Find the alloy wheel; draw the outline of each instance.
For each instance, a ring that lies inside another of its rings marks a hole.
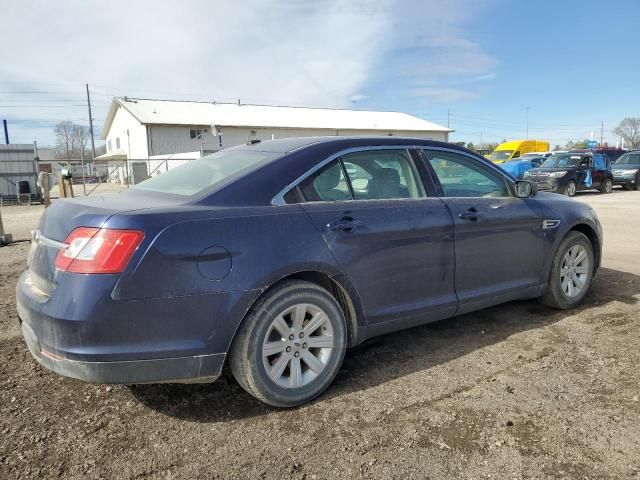
[[[574,298],[580,295],[585,288],[590,269],[588,253],[582,245],[573,245],[566,253],[563,258],[560,270],[560,284],[564,295],[570,298]]]
[[[270,379],[279,386],[286,388],[299,388],[307,385],[320,375],[326,368],[333,353],[335,345],[333,328],[326,313],[317,306],[310,304],[295,304],[275,316],[268,328],[262,346],[262,358],[264,367]]]
[[[576,186],[574,182],[570,182],[567,186],[567,194],[569,197],[573,197],[575,195],[576,191]]]

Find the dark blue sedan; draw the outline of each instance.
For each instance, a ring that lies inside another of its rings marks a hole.
[[[32,242],[27,271],[21,276],[17,289],[18,310],[26,343],[34,357],[45,367],[66,376],[101,383],[212,382],[219,376],[226,360],[240,385],[263,402],[277,406],[291,406],[310,401],[328,387],[340,368],[346,348],[374,336],[454,316],[517,299],[538,298],[547,305],[565,310],[583,301],[601,261],[602,230],[595,213],[589,206],[553,193],[537,194],[534,183],[516,180],[490,162],[462,148],[440,142],[390,137],[362,138],[333,137],[274,140],[232,148],[189,163],[148,180],[120,195],[56,201],[44,214]]]

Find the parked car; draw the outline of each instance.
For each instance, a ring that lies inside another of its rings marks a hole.
[[[544,162],[545,158],[541,156],[531,155],[528,154],[522,157],[502,163],[498,164],[500,168],[510,174],[515,178],[519,179],[523,179],[525,173],[533,168],[539,167]]]
[[[514,180],[492,163],[463,148],[440,142],[392,137],[355,138],[331,137],[271,140],[232,148],[193,161],[147,180],[119,195],[58,200],[46,210],[34,235],[28,265],[17,286],[17,304],[24,337],[33,356],[45,367],[64,376],[100,383],[207,382],[217,379],[226,361],[241,386],[266,404],[283,407],[305,403],[323,392],[335,378],[347,348],[375,336],[518,299],[537,298],[554,308],[567,309],[580,305],[601,262],[602,228],[594,211],[585,204],[547,193],[537,194],[534,183]]]
[[[612,166],[612,170],[615,185],[620,185],[625,189],[638,189],[640,184],[640,150],[634,150],[626,153],[619,157],[617,161]]]
[[[539,190],[560,193],[572,197],[579,191],[597,189],[602,193],[611,193],[614,179],[606,155],[581,152],[570,152],[551,156],[538,168],[531,169],[525,173],[523,178],[535,181]]]

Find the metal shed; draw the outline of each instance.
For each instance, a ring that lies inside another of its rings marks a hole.
[[[23,193],[20,199],[30,201],[37,201],[40,197],[39,189],[37,185],[38,171],[36,159],[36,150],[34,144],[11,144],[7,145],[0,145],[0,200],[4,203],[14,203],[18,201],[18,194]],[[24,190],[27,190],[27,184],[29,193],[25,194]]]

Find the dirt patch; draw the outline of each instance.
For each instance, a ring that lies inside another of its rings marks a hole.
[[[212,385],[150,385],[133,387],[93,385],[63,378],[38,367],[20,337],[13,290],[25,263],[29,244],[17,244],[0,250],[0,478],[285,478],[308,479],[351,478],[628,478],[640,473],[640,310],[640,275],[602,268],[584,306],[575,311],[557,312],[534,302],[516,302],[439,323],[381,337],[349,351],[336,383],[314,403],[290,410],[273,410],[252,399],[227,375]]]

